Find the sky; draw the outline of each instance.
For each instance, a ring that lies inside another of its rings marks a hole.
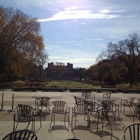
[[[82,67],[83,68],[88,68],[94,64],[96,64],[96,60],[99,54],[103,51],[107,50],[107,46],[109,42],[117,43],[119,41],[128,38],[130,34],[136,33],[140,33],[140,0],[131,1],[133,0],[116,0],[118,1],[112,0],[21,0],[0,0],[0,5],[7,7],[12,7],[16,10],[17,8],[26,14],[37,18],[40,24],[45,46],[45,49],[49,57],[47,63],[54,62],[61,62],[67,65],[67,63],[72,63],[74,68]]]

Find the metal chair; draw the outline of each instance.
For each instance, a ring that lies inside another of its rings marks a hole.
[[[75,100],[75,104],[77,105],[81,104],[81,109],[84,105],[85,104],[87,108],[89,104],[90,105],[92,102],[87,100],[85,97],[84,99],[76,96],[73,96]],[[86,115],[85,113],[84,119],[86,120],[87,113]]]
[[[103,96],[103,98],[110,98],[111,96],[111,92],[107,92],[109,93],[104,93]]]
[[[70,121],[69,120],[69,116],[70,108],[68,107],[66,102],[62,101],[54,101],[52,104],[52,108],[53,106],[52,111],[51,119],[50,128],[49,132],[50,130],[50,132],[54,129],[55,125],[55,114],[62,115],[64,115],[64,128],[69,131],[69,125]],[[66,127],[66,116],[68,119],[68,127]],[[54,123],[53,127],[52,125],[52,120]]]
[[[13,127],[13,131],[16,131],[16,129],[18,125],[18,123],[28,123],[26,128],[29,128],[27,127],[31,124],[29,123],[32,122],[32,130],[35,131],[35,117],[39,116],[40,120],[40,126],[41,124],[41,114],[40,116],[41,110],[38,108],[34,109],[33,107],[29,105],[19,104],[18,105],[14,110],[15,114],[14,112],[13,118],[14,120]],[[16,123],[16,127],[15,125]]]
[[[90,121],[89,128],[90,132],[92,132],[94,128],[97,132],[99,136],[101,133],[102,135],[104,128],[105,127],[109,125],[109,127],[111,130],[110,136],[112,137],[112,130],[113,132],[112,128],[111,123],[108,116],[109,108],[106,108],[106,109],[102,106],[104,105],[101,105],[97,108],[96,109],[97,111],[88,110],[90,111]],[[98,130],[102,129],[101,130],[101,131]]]
[[[84,102],[85,98],[81,98],[76,96],[73,96],[75,100],[75,104],[81,104],[83,100]]]
[[[87,95],[85,91],[82,91],[82,93],[81,98],[85,99]]]
[[[140,140],[140,123],[134,123],[132,124],[131,124],[125,128],[123,133],[121,137],[120,136],[120,140]]]
[[[86,92],[86,95],[85,99],[89,102],[94,102],[95,100],[95,94],[92,93],[94,92]]]
[[[50,97],[44,97],[42,98],[36,98],[35,103],[35,107],[40,107],[43,112],[43,107],[47,108],[46,109],[46,113],[48,110],[50,114],[50,107],[49,103]]]
[[[139,118],[140,121],[140,100],[139,98],[136,104],[134,104],[135,108],[134,110],[133,121],[133,123],[135,118]]]
[[[5,136],[2,140],[38,140],[37,136],[36,135],[33,131],[27,130],[20,130],[12,132]]]
[[[76,101],[76,105],[75,103],[74,107],[72,107],[72,115],[71,124],[72,130],[73,132],[76,127],[76,125],[77,119],[76,121],[77,116],[84,116],[84,118],[87,122],[88,124],[88,106],[87,102],[83,101],[85,100],[80,100],[80,98],[74,96]],[[75,118],[74,125],[73,124],[73,116]],[[87,121],[85,118],[87,115]]]
[[[120,120],[119,107],[120,106],[114,103],[115,102],[112,102],[108,103],[109,108],[108,106],[108,114],[111,113],[112,113],[114,117],[113,121],[114,120],[115,123],[116,117],[116,113],[118,113],[118,119]]]
[[[126,106],[129,107],[129,108],[131,112],[132,115],[133,113],[131,109],[133,109],[134,112],[134,104],[133,106],[134,101],[136,98],[135,97],[131,97],[131,98],[124,100],[125,99],[121,100],[120,108],[120,112],[122,112],[122,105],[124,108],[124,115],[125,113],[125,108]]]

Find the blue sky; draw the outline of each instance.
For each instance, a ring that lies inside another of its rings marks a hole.
[[[37,18],[41,24],[41,29],[43,36],[44,40],[45,48],[49,56],[48,62],[63,62],[66,66],[68,62],[69,63],[73,63],[73,67],[79,67],[88,68],[92,65],[96,63],[96,58],[102,51],[107,49],[107,44],[110,42],[116,43],[120,40],[128,38],[128,35],[134,33],[140,33],[140,0],[131,1],[133,0],[96,0],[98,1],[92,0],[21,0],[0,0],[0,5],[7,7],[13,7],[14,9],[18,9],[31,16]]]

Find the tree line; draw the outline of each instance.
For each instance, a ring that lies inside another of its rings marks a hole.
[[[0,82],[4,82],[9,80],[24,79],[24,80],[29,78],[30,77],[35,77],[37,78],[39,74],[39,65],[43,65],[45,64],[48,57],[47,53],[45,51],[45,47],[43,41],[43,37],[41,33],[40,24],[37,19],[31,16],[25,14],[21,11],[17,9],[18,10],[15,10],[11,7],[5,8],[4,6],[0,6]]]
[[[40,23],[39,23],[37,18],[25,14],[19,10],[15,10],[11,7],[5,8],[4,6],[0,6],[0,82],[2,82],[20,79],[24,80],[33,78],[34,79],[41,79],[41,70],[47,61],[48,57],[47,51],[46,53],[45,48],[43,41],[43,36],[41,33]],[[107,46],[107,50],[100,53],[97,59],[97,63],[88,68],[89,69],[77,68],[75,71],[79,77],[80,81],[82,78],[89,79],[103,82],[118,83],[124,82],[129,83],[132,85],[137,84],[140,82],[140,38],[137,33],[132,33],[134,34],[130,34],[128,39],[122,40],[117,43],[110,42]],[[61,69],[64,69],[60,66],[56,69],[58,77]]]
[[[131,85],[137,85],[140,81],[140,38],[138,34],[136,33],[132,33],[134,34],[130,34],[128,39],[122,40],[115,44],[115,43],[110,42],[107,46],[107,50],[101,52],[98,57],[97,60],[97,64],[92,65],[92,66],[85,71],[86,76],[90,76],[91,75],[94,81],[95,80],[102,81],[112,83],[128,83]]]

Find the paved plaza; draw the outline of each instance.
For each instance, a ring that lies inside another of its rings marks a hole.
[[[29,104],[33,106],[35,105],[35,99],[32,97],[38,95],[44,96],[42,95],[49,96],[53,96],[50,100],[50,107],[52,103],[52,102],[58,100],[62,100],[66,102],[70,108],[70,121],[71,119],[71,114],[72,108],[74,105],[75,101],[73,96],[77,96],[79,97],[81,96],[81,92],[71,92],[67,91],[63,92],[43,92],[39,91],[33,92],[28,91],[26,92],[17,92],[13,91],[9,90],[0,90],[0,107],[2,108],[0,112],[0,139],[3,139],[2,138],[13,130],[13,110],[19,103],[22,104]],[[54,129],[51,133],[49,132],[50,126],[51,110],[49,115],[49,113],[43,116],[42,117],[42,126],[40,129],[40,125],[39,121],[35,121],[35,128],[36,134],[39,140],[65,140],[73,138],[77,138],[83,140],[109,140],[110,138],[110,130],[106,128],[104,130],[100,136],[96,133],[96,130],[93,130],[92,133],[87,129],[86,124],[87,123],[84,119],[83,116],[78,117],[78,123],[84,127],[78,129],[78,128],[73,131],[71,131],[71,126],[69,130],[69,131],[59,128]],[[112,139],[119,139],[123,133],[123,129],[130,124],[133,123],[133,118],[130,114],[130,111],[127,107],[126,111],[126,115],[120,113],[120,117],[122,121],[122,123],[117,122],[115,127],[114,125]],[[119,93],[112,93],[111,97],[116,98],[116,99],[115,103],[120,105],[121,98],[122,99],[127,99],[131,97],[140,98],[140,94],[134,93],[121,93],[117,92]],[[56,124],[60,126],[61,125],[63,124],[62,119],[60,116],[56,117]],[[20,130],[25,128],[27,124],[23,124],[19,123],[17,130]],[[98,93],[94,92],[96,98],[97,97],[102,97],[104,93]],[[2,93],[4,93],[3,100],[3,107],[1,106],[2,104]],[[139,122],[139,120],[135,118],[135,122]],[[14,97],[14,101],[12,103],[12,97]],[[31,128],[29,125],[29,129]]]

